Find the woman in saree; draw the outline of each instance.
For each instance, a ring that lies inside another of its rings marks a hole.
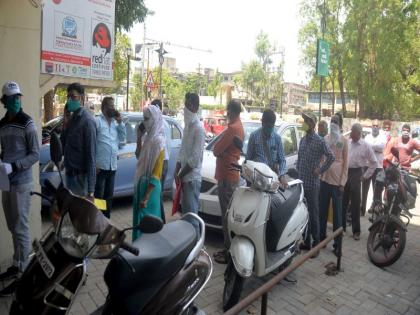
[[[146,215],[152,215],[161,218],[160,198],[162,186],[160,181],[162,173],[164,156],[165,141],[163,135],[163,121],[162,114],[158,107],[154,106],[150,106],[145,108],[143,112],[144,119],[145,135],[139,126],[137,141],[136,155],[138,159],[136,168],[135,183],[135,191],[133,203],[133,226],[138,225],[142,218]],[[133,232],[133,241],[140,237],[141,233],[137,228]]]

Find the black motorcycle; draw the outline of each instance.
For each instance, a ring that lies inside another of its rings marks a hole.
[[[53,196],[51,212],[54,225],[40,241],[34,240],[31,261],[18,282],[10,310],[11,315],[41,314],[48,315],[61,315],[68,314],[79,291],[85,281],[88,259],[111,259],[105,271],[104,279],[109,291],[105,304],[93,313],[110,315],[159,314],[180,314],[184,315],[203,314],[192,303],[210,278],[212,271],[211,259],[204,249],[205,230],[204,223],[197,215],[189,214],[180,219],[164,225],[160,219],[152,216],[145,216],[138,226],[122,229],[116,227],[87,199],[73,195],[69,189],[63,187],[62,180],[58,189],[46,182],[47,187]],[[56,133],[51,134],[51,158],[57,166],[62,156],[61,144]],[[132,229],[138,229],[144,234],[132,244],[125,242],[125,232]],[[189,220],[198,220],[201,232],[197,232]]]
[[[369,234],[367,244],[367,249],[368,255],[372,263],[379,267],[385,267],[393,264],[399,259],[405,249],[407,227],[410,222],[412,215],[409,210],[414,208],[417,194],[416,180],[420,182],[420,178],[414,176],[405,170],[401,169],[398,163],[393,164],[377,175],[374,190],[376,192],[381,192],[385,188],[384,202],[380,196],[375,198],[373,206],[373,210],[372,219],[373,223],[369,229]],[[398,152],[393,151],[393,155],[398,159]]]

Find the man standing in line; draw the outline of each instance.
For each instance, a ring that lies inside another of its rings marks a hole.
[[[343,222],[343,229],[346,230],[346,219],[347,209],[350,201],[350,208],[352,223],[353,238],[357,241],[360,239],[360,216],[361,194],[361,183],[368,178],[370,178],[378,166],[378,163],[374,153],[370,145],[361,138],[362,132],[362,126],[358,122],[352,125],[349,142],[349,151],[348,178],[344,189],[343,200],[343,214],[342,218]],[[363,172],[363,166],[367,166],[366,172]]]
[[[240,151],[234,144],[233,140],[236,136],[243,141],[244,139],[244,130],[240,119],[241,105],[238,101],[231,100],[227,106],[227,117],[229,122],[227,128],[222,134],[213,149],[213,153],[216,157],[216,165],[215,178],[218,182],[218,194],[221,211],[221,213],[224,241],[224,249],[214,254],[215,261],[219,263],[226,264],[228,259],[228,250],[230,246],[230,242],[227,228],[226,211],[234,191],[239,185],[239,172],[232,170],[231,163],[237,164],[240,157]]]
[[[281,184],[285,187],[287,186],[287,182],[284,176],[286,173],[286,161],[283,148],[282,140],[275,130],[276,115],[273,110],[267,109],[263,112],[262,119],[262,127],[255,131],[250,135],[247,150],[247,160],[263,163],[269,166],[279,177]]]
[[[106,200],[107,210],[103,213],[106,217],[110,218],[112,207],[112,200],[113,196],[115,175],[117,167],[117,156],[120,143],[124,143],[126,140],[126,129],[120,113],[115,109],[114,100],[112,97],[106,97],[102,100],[101,109],[102,113],[96,118],[96,173],[95,198],[103,199]]]
[[[33,185],[32,167],[39,159],[39,144],[35,125],[31,117],[23,112],[21,104],[22,93],[17,83],[10,81],[5,83],[2,89],[2,96],[1,101],[4,105],[7,111],[0,123],[0,133],[1,155],[0,166],[4,174],[8,174],[9,184],[9,190],[2,191],[2,204],[8,228],[12,235],[14,251],[13,260],[13,265],[0,275],[0,280],[3,281],[15,278],[24,271],[28,263],[28,257],[31,249],[29,223],[29,214],[31,199],[30,193]],[[0,296],[9,296],[13,294],[17,282],[13,282],[0,292]]]
[[[71,190],[74,194],[86,197],[93,201],[94,197],[96,174],[96,122],[89,110],[83,107],[84,103],[84,87],[78,83],[71,83],[67,89],[67,101],[64,112],[63,129],[61,136],[64,154],[64,164],[66,171],[66,187]]]
[[[328,125],[326,121],[325,120],[321,120],[318,124],[318,135],[322,138],[324,138],[328,133]]]
[[[161,215],[164,223],[166,223],[163,195],[166,176],[167,175],[168,167],[170,152],[167,139],[166,138],[165,130],[168,130],[168,124],[164,118],[163,120],[163,124],[164,126],[162,135],[165,141],[165,148],[163,165],[161,183]],[[159,99],[154,99],[151,103],[151,105],[153,105],[159,108],[163,116],[163,110],[162,101]]]
[[[202,127],[197,113],[199,109],[199,96],[195,93],[187,93],[185,97],[184,120],[185,126],[178,161],[175,172],[175,179],[177,183],[180,181],[182,182],[182,187],[181,206],[183,214],[190,212],[197,214],[199,207],[199,198],[201,186],[201,172],[205,139],[205,133]],[[194,219],[192,222],[198,233],[198,224]]]
[[[378,163],[377,167],[372,176],[368,178],[362,182],[362,197],[361,216],[364,216],[366,212],[367,197],[369,190],[371,182],[375,195],[380,196],[382,192],[375,192],[375,187],[376,177],[379,172],[383,169],[384,151],[387,140],[385,135],[380,131],[379,122],[376,118],[372,123],[372,133],[366,135],[365,140],[371,147],[376,157]],[[366,170],[366,168],[363,169]]]
[[[342,194],[347,180],[348,162],[348,144],[346,138],[341,133],[340,118],[336,114],[331,118],[330,133],[325,137],[325,141],[336,158],[330,168],[321,176],[320,191],[320,241],[324,240],[326,237],[327,222],[330,199],[332,199],[333,215],[333,230],[335,230],[342,226]],[[335,255],[337,255],[337,244],[338,238],[335,238],[333,247]]]
[[[334,161],[334,155],[325,143],[324,139],[314,132],[317,120],[316,116],[312,113],[307,114],[303,113],[302,116],[304,120],[303,127],[307,134],[301,139],[299,147],[297,165],[297,170],[299,174],[299,178],[303,181],[304,192],[308,207],[309,217],[309,227],[306,239],[302,249],[310,250],[314,246],[318,244],[320,240],[319,225],[319,206],[320,176],[327,171]],[[321,166],[321,158],[324,157],[324,161]],[[317,252],[313,257],[319,256]]]

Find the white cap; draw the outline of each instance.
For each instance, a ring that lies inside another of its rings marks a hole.
[[[7,81],[3,86],[2,91],[2,95],[11,96],[11,95],[15,95],[17,94],[22,95],[21,91],[18,84],[17,83],[12,81]]]

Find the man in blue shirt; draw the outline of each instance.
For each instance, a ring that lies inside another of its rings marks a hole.
[[[287,182],[284,177],[286,171],[286,162],[282,142],[280,136],[275,131],[276,116],[273,110],[267,109],[263,112],[262,121],[262,127],[252,133],[249,139],[247,151],[247,160],[264,163],[270,167],[279,177],[280,181],[283,186],[287,186]]]
[[[307,203],[309,215],[309,223],[307,237],[303,249],[308,249],[318,244],[320,240],[319,227],[319,198],[320,176],[331,166],[335,159],[334,155],[321,137],[314,131],[317,121],[316,117],[313,113],[303,114],[302,115],[304,122],[302,127],[306,134],[300,141],[297,164],[297,169],[299,174],[299,178],[303,181],[304,192]],[[321,166],[321,160],[324,155],[325,159]],[[318,255],[317,253],[314,257]],[[312,235],[312,244],[311,242]]]
[[[103,214],[110,219],[114,186],[115,175],[117,167],[117,157],[119,144],[126,142],[126,129],[119,112],[115,109],[113,97],[106,97],[102,100],[101,109],[102,113],[96,118],[96,173],[95,198],[103,199],[106,200],[107,205],[107,209]]]

